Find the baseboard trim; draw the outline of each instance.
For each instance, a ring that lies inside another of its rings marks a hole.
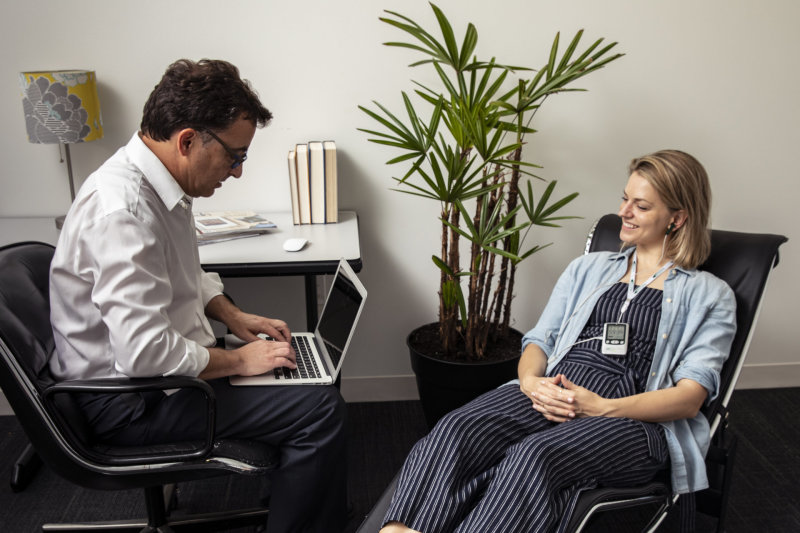
[[[744,365],[736,388],[741,389],[778,388],[796,387],[800,386],[800,363],[776,363]]]
[[[411,375],[400,375],[398,376],[342,377],[341,392],[345,401],[350,403],[361,402],[398,401],[419,400],[415,377]]]

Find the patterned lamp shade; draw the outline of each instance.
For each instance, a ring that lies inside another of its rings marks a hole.
[[[31,143],[54,144],[61,143],[65,144],[86,142],[102,138],[103,134],[102,120],[96,86],[96,76],[94,71],[75,70],[20,72],[20,82],[23,95],[23,104],[28,138]]]

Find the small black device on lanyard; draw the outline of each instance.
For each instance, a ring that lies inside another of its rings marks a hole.
[[[629,327],[627,323],[619,322],[610,322],[604,324],[601,351],[603,355],[624,355],[627,353],[628,341],[628,331]]]
[[[631,274],[626,299],[621,308],[619,318],[617,322],[610,322],[604,324],[603,334],[601,346],[601,353],[605,355],[626,355],[628,346],[628,341],[629,325],[621,321],[622,316],[627,310],[631,302],[644,288],[650,284],[674,264],[671,260],[668,262],[643,283],[637,287],[635,283],[637,267],[637,259],[636,250],[634,250],[632,259]]]

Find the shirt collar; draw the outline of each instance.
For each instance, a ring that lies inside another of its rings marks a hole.
[[[635,246],[630,246],[625,248],[618,253],[613,253],[609,258],[610,261],[618,261],[624,259],[628,259],[635,249]],[[696,273],[696,269],[687,269],[676,264],[673,269],[674,270],[692,276]]]
[[[185,194],[182,188],[160,160],[147,146],[141,138],[137,131],[126,146],[130,159],[143,174],[145,178],[152,186],[168,210],[173,210],[178,204],[187,209],[192,209],[192,198]]]

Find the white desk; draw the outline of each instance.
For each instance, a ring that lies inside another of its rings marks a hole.
[[[351,211],[339,212],[340,223],[333,224],[292,225],[291,213],[268,213],[264,215],[278,226],[264,235],[199,246],[201,262],[205,270],[217,272],[225,276],[299,275],[310,274],[326,274],[335,272],[339,259],[344,257],[357,272],[361,269],[361,257],[358,233],[358,221],[356,213]],[[310,242],[300,252],[287,252],[281,247],[285,239],[301,236]]]
[[[17,217],[15,218],[3,217],[0,220],[0,246],[22,241],[38,241],[56,245],[60,232],[55,226],[54,217]]]
[[[352,211],[340,211],[339,217],[340,222],[335,224],[293,225],[290,212],[264,214],[278,226],[265,235],[199,246],[200,259],[204,269],[228,277],[303,275],[305,279],[307,325],[312,332],[317,320],[316,275],[334,273],[341,257],[345,258],[357,273],[362,268],[357,214]],[[40,241],[56,245],[59,234],[52,217],[2,217],[0,221],[0,246],[14,242],[29,240]],[[283,242],[290,237],[304,237],[310,242],[300,252],[285,252],[282,247]]]

